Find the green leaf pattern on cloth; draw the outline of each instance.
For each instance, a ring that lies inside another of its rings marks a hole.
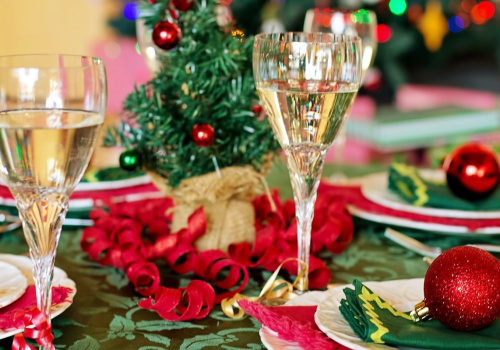
[[[141,298],[134,292],[133,287],[122,279],[122,272],[110,267],[104,267],[92,261],[79,248],[80,235],[78,231],[62,230],[56,264],[67,272],[76,283],[78,290],[73,305],[54,320],[54,331],[57,336],[55,344],[57,349],[77,350],[84,349],[128,349],[151,350],[166,349],[207,350],[217,348],[231,350],[242,349],[264,349],[258,334],[261,325],[250,316],[239,320],[228,319],[216,306],[206,319],[190,322],[168,322],[160,318],[156,313],[141,309],[136,304]],[[332,283],[347,284],[356,278],[362,281],[374,281],[424,277],[427,267],[421,257],[387,240],[383,235],[386,226],[355,219],[355,239],[341,255],[323,254],[323,259],[332,272]],[[433,235],[423,232],[405,230],[404,232],[426,243],[439,246],[446,249],[455,245],[476,242],[500,243],[500,238],[490,237],[465,237]],[[21,232],[0,235],[0,252],[27,253],[27,248]],[[192,276],[188,275],[180,276],[159,264],[163,282],[171,286],[184,285]],[[251,280],[245,294],[257,295],[268,274],[259,269],[251,270]],[[0,339],[0,349],[11,350],[12,338]],[[292,278],[285,274],[283,278]]]

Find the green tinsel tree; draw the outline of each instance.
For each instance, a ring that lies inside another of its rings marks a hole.
[[[119,127],[109,129],[103,142],[107,146],[123,145],[129,150],[128,159],[137,159],[138,166],[159,174],[173,187],[178,186],[182,180],[216,171],[225,167],[250,165],[259,170],[270,154],[279,147],[267,122],[261,119],[259,101],[255,89],[252,73],[252,57],[253,37],[246,35],[235,27],[233,23],[219,25],[216,16],[220,0],[159,0],[155,3],[143,2],[140,6],[140,17],[145,19],[146,26],[153,28],[157,23],[167,21],[178,26],[182,37],[176,46],[160,55],[161,69],[147,84],[139,86],[124,100],[125,120]],[[209,140],[205,143],[198,141],[192,131],[201,125],[208,126],[205,130],[213,130],[214,140],[210,142],[210,135],[205,135]],[[192,2],[194,6],[182,11],[182,6]]]

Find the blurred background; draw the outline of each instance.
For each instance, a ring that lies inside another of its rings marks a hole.
[[[361,164],[373,162],[387,162],[396,158],[404,158],[414,163],[435,164],[453,147],[468,140],[478,140],[495,146],[499,144],[500,118],[498,108],[498,95],[500,91],[500,26],[499,1],[487,0],[235,0],[227,2],[230,10],[242,30],[249,35],[264,31],[303,30],[306,12],[313,8],[320,12],[329,8],[366,9],[375,12],[377,23],[373,33],[378,45],[374,63],[365,76],[364,84],[347,125],[347,141],[343,150],[342,162]],[[135,85],[147,82],[151,74],[146,63],[146,47],[139,45],[136,31],[137,3],[126,0],[53,0],[49,2],[27,0],[23,1],[3,1],[0,7],[0,54],[29,53],[74,53],[100,56],[106,60],[109,80],[109,98],[108,111],[111,116],[120,115],[122,102]],[[328,160],[334,161],[333,151]]]

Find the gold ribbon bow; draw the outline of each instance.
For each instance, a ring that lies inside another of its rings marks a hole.
[[[259,302],[268,305],[282,305],[287,301],[297,296],[294,290],[301,290],[298,288],[299,282],[303,279],[306,269],[306,264],[302,261],[296,258],[288,258],[281,263],[269,278],[258,296],[254,297],[246,296],[237,292],[231,299],[223,299],[221,303],[221,308],[225,315],[234,319],[238,319],[243,317],[245,313],[243,309],[239,307],[238,300],[245,300]],[[278,275],[283,265],[291,261],[297,261],[301,266],[302,273],[297,276],[293,284],[283,279],[277,279]]]

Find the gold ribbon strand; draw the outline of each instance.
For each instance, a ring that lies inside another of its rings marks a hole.
[[[307,267],[304,262],[296,258],[288,258],[281,263],[265,283],[263,288],[258,296],[253,297],[244,295],[239,293],[235,294],[231,299],[223,299],[221,303],[221,308],[225,315],[231,318],[236,319],[242,318],[245,314],[244,310],[238,306],[238,300],[246,300],[255,302],[259,302],[266,305],[281,305],[298,295],[294,291],[299,290],[298,285],[299,281],[303,278]],[[283,279],[277,279],[278,275],[283,265],[291,261],[297,261],[301,266],[302,273],[296,277],[295,281],[292,283]]]

